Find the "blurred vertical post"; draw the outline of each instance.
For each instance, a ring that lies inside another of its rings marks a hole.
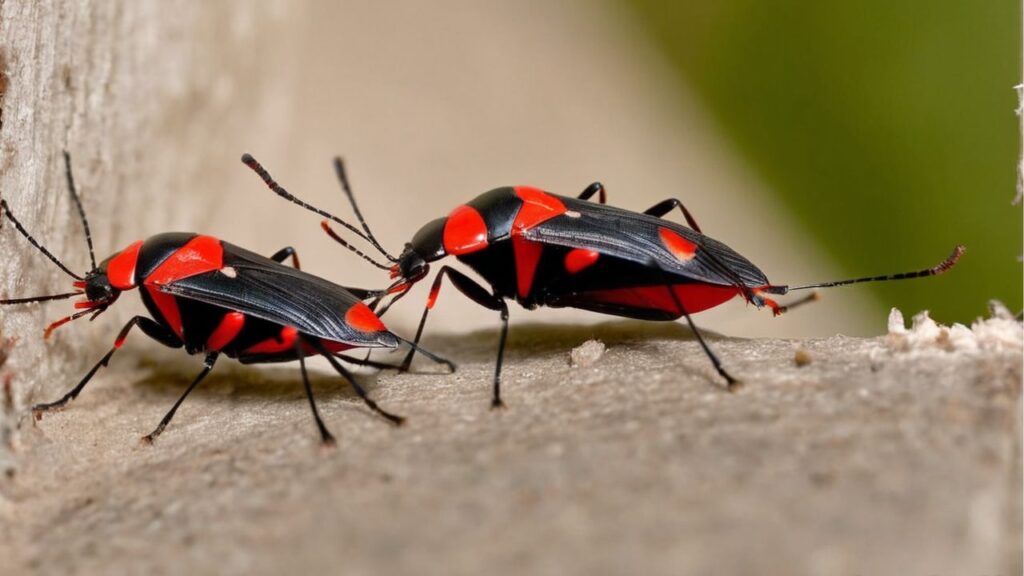
[[[90,217],[99,260],[133,240],[167,228],[190,229],[217,204],[207,191],[217,189],[236,168],[210,149],[237,160],[238,148],[223,146],[226,133],[252,138],[254,130],[265,130],[285,103],[259,70],[262,63],[274,60],[274,47],[259,40],[287,10],[292,15],[302,7],[240,1],[167,3],[97,0],[74,2],[0,0],[0,194],[29,230],[72,269],[84,274],[89,263],[82,230],[67,197],[61,150],[70,151],[77,183]],[[137,304],[119,305],[91,326],[69,326],[57,331],[49,341],[42,340],[42,327],[71,306],[64,302],[47,305],[10,306],[0,310],[3,336],[18,336],[0,372],[0,404],[0,487],[6,470],[12,470],[13,431],[29,405],[65,392],[110,343],[114,328]],[[70,279],[52,266],[8,225],[0,231],[0,294],[7,298],[68,291]]]

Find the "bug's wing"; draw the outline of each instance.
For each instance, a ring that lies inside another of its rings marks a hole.
[[[609,206],[567,198],[561,198],[573,215],[560,215],[522,232],[522,236],[533,241],[570,248],[583,248],[643,265],[649,265],[653,259],[667,274],[683,276],[696,281],[721,285],[736,285],[731,272],[747,287],[752,288],[770,284],[764,274],[748,260],[724,244],[675,222]],[[691,259],[680,259],[667,248],[660,237],[663,228],[676,234],[698,247]]]
[[[357,296],[344,287],[224,242],[224,268],[190,277],[159,286],[161,291],[183,298],[199,301],[233,310],[281,325],[294,327],[304,334],[327,340],[348,343],[363,347],[396,347],[398,342],[395,336],[387,331],[364,332],[355,328],[346,319],[346,313],[355,306],[365,306]]]

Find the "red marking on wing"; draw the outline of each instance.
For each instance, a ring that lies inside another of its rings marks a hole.
[[[345,313],[345,322],[357,330],[368,333],[386,331],[387,329],[381,321],[367,305],[361,302],[357,302]]]
[[[290,350],[294,350],[296,338],[298,337],[298,330],[293,327],[287,326],[282,328],[278,336],[264,340],[252,346],[245,350],[246,354],[258,355],[262,354],[271,355],[279,354]]]
[[[579,248],[572,250],[566,254],[564,265],[567,272],[571,274],[575,274],[595,264],[599,257],[599,253],[595,251]]]
[[[216,328],[210,335],[206,343],[207,350],[214,351],[219,351],[233,341],[242,330],[246,321],[246,317],[242,312],[233,311],[225,314]]]
[[[158,287],[146,285],[146,288],[154,303],[160,311],[166,322],[179,337],[184,340],[182,323],[180,311],[176,298],[172,295],[161,292]]]
[[[536,188],[523,186],[514,187],[515,194],[521,199],[523,203],[517,214],[512,227],[514,235],[534,227],[550,219],[565,213],[567,210],[562,202],[557,197]]]
[[[528,240],[518,235],[512,235],[512,243],[516,269],[518,295],[524,299],[530,292],[535,274],[544,246],[540,243]]]
[[[677,315],[681,314],[666,286],[646,286],[644,287],[611,289],[582,293],[582,298],[606,304],[616,304],[635,309],[662,310]],[[680,302],[690,315],[722,304],[739,294],[740,290],[734,287],[694,283],[674,285],[673,288]]]
[[[148,285],[162,285],[169,284],[182,279],[219,269],[223,267],[223,247],[219,239],[209,236],[196,236],[176,251],[162,263],[143,281]]]
[[[480,213],[472,207],[467,205],[461,205],[450,213],[445,224],[443,235],[443,243],[447,253],[453,255],[460,255],[475,252],[486,248],[488,244],[486,223]]]
[[[661,240],[664,245],[675,257],[681,261],[688,261],[694,258],[697,248],[695,244],[684,238],[677,233],[667,228],[663,227],[659,229],[659,233]]]
[[[139,254],[143,241],[140,240],[132,244],[112,258],[107,265],[107,274],[108,280],[112,287],[121,290],[127,290],[135,287],[136,283],[134,278],[136,266]]]

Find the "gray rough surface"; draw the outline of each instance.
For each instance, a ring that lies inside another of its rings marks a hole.
[[[215,202],[210,192],[225,189],[227,172],[218,151],[235,138],[253,141],[261,131],[281,131],[287,120],[274,105],[283,99],[273,83],[260,73],[260,62],[278,62],[274,47],[260,43],[256,30],[272,27],[281,10],[246,13],[244,0],[200,3],[0,0],[0,75],[3,79],[2,124],[0,131],[0,194],[28,229],[71,268],[83,274],[88,265],[84,240],[66,192],[61,150],[72,152],[76,179],[91,220],[98,258],[102,258],[156,231],[202,229]],[[43,382],[68,380],[81,370],[71,359],[77,355],[100,356],[108,338],[58,338],[48,345],[39,338],[43,325],[68,313],[59,306],[5,307],[0,313],[3,334],[19,338],[7,367],[15,375],[0,405],[0,440],[8,434],[11,421],[35,400]],[[11,297],[67,292],[71,280],[34,251],[8,226],[4,226],[0,248],[0,296]],[[128,310],[108,312],[98,333],[106,334],[128,318]],[[0,470],[10,466],[6,442],[0,444]],[[246,89],[246,110],[237,112],[235,98]],[[237,146],[231,146],[232,161],[238,157]]]
[[[139,444],[193,374],[145,368],[108,373],[68,409],[36,423],[23,419],[18,449],[24,464],[6,488],[0,526],[0,558],[13,559],[5,573],[248,573],[459,574],[1012,574],[1020,572],[1021,514],[1021,353],[962,355],[935,352],[928,360],[888,351],[883,339],[834,338],[804,341],[715,339],[715,347],[747,385],[734,395],[715,387],[711,368],[686,330],[674,325],[615,323],[590,329],[519,325],[512,333],[504,412],[487,410],[495,332],[432,340],[432,347],[462,362],[456,376],[380,374],[372,388],[382,405],[410,417],[406,427],[394,429],[369,413],[331,377],[316,379],[320,405],[340,444],[334,451],[320,448],[295,367],[261,371],[226,366],[193,395],[155,447]],[[570,349],[595,336],[609,348],[590,368],[570,367]],[[812,364],[798,368],[793,360],[798,345],[812,355]]]

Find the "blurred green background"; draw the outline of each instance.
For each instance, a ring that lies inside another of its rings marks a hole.
[[[872,286],[885,306],[898,306],[907,313],[929,308],[938,320],[967,322],[985,313],[987,300],[997,297],[1017,312],[1022,302],[1021,209],[1010,205],[1014,192],[1019,130],[1015,90],[1021,72],[1020,3],[1009,0],[870,1],[836,2],[738,0],[626,0],[645,27],[739,151],[825,249],[853,276],[917,269],[940,261],[959,242],[969,249],[962,262],[941,282],[880,283]],[[743,206],[723,206],[722,210],[742,210]],[[761,234],[773,234],[768,221]]]

